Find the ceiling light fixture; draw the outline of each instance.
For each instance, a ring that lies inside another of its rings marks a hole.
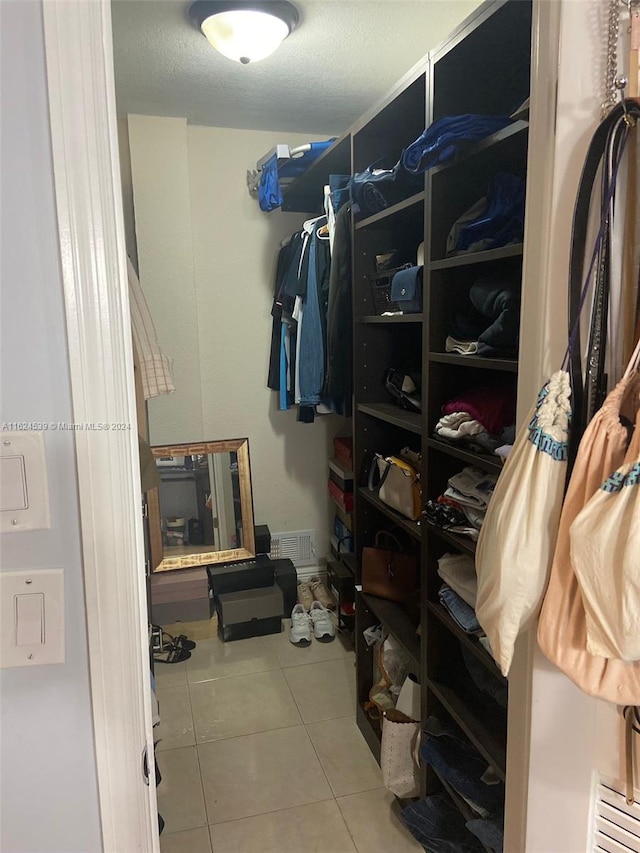
[[[264,59],[273,53],[298,24],[300,17],[297,8],[286,0],[265,0],[261,3],[250,0],[238,0],[234,2],[221,2],[221,0],[197,0],[190,6],[189,14],[192,21],[203,33],[212,46],[226,57],[244,64]]]

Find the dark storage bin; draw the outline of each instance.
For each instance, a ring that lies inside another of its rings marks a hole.
[[[268,587],[272,587],[274,583],[274,571],[272,562],[267,555],[259,555],[255,559],[241,563],[207,566],[207,570],[211,587],[215,596],[246,590]]]
[[[189,568],[151,574],[151,598],[153,606],[169,604],[197,599],[209,599],[209,586],[207,572],[204,567]]]
[[[273,587],[247,590],[223,594],[215,598],[218,618],[218,635],[223,642],[282,632],[281,621],[284,615],[283,595],[279,585]]]
[[[163,626],[179,622],[189,622],[210,620],[213,613],[212,602],[207,593],[206,597],[188,600],[177,601],[161,604],[152,604],[152,619],[154,624]]]
[[[258,555],[268,555],[271,549],[271,535],[268,525],[257,525],[255,528],[255,553]]]
[[[297,571],[294,565],[290,559],[283,559],[273,561],[276,583],[282,591],[284,604],[284,614],[289,617],[297,601]]]

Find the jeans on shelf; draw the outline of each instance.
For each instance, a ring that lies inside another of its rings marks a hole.
[[[496,853],[503,853],[504,837],[503,818],[501,817],[485,819],[476,819],[467,821],[466,828],[478,838],[484,846],[489,848]]]
[[[475,611],[456,593],[447,585],[443,585],[438,593],[440,600],[453,619],[464,632],[471,634],[476,634],[482,632],[481,627],[476,617]]]
[[[480,853],[483,848],[477,839],[466,829],[463,816],[446,795],[436,794],[411,803],[401,811],[401,817],[407,828],[428,853]]]
[[[503,812],[505,789],[503,783],[487,784],[482,779],[487,769],[487,763],[453,726],[444,726],[435,717],[430,717],[425,721],[420,753],[423,761],[434,768],[441,778],[445,780],[469,803],[474,810],[484,817]]]

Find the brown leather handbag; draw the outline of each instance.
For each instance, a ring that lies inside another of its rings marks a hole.
[[[394,535],[386,531],[380,531],[376,534],[374,547],[364,547],[362,553],[362,592],[403,604],[410,604],[414,598],[418,587],[417,576],[418,563],[414,556],[404,551],[400,542]],[[381,548],[382,537],[388,537],[396,548]]]

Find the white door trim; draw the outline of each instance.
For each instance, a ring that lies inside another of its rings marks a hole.
[[[143,540],[136,414],[123,220],[116,125],[110,6],[107,0],[43,0],[54,174],[66,312],[74,419],[76,424],[108,424],[110,429],[77,430],[76,442],[92,702],[104,853],[155,853],[159,850],[153,756]],[[142,768],[144,746],[150,755],[151,785],[144,785]],[[116,429],[116,424],[130,424],[130,428]]]

